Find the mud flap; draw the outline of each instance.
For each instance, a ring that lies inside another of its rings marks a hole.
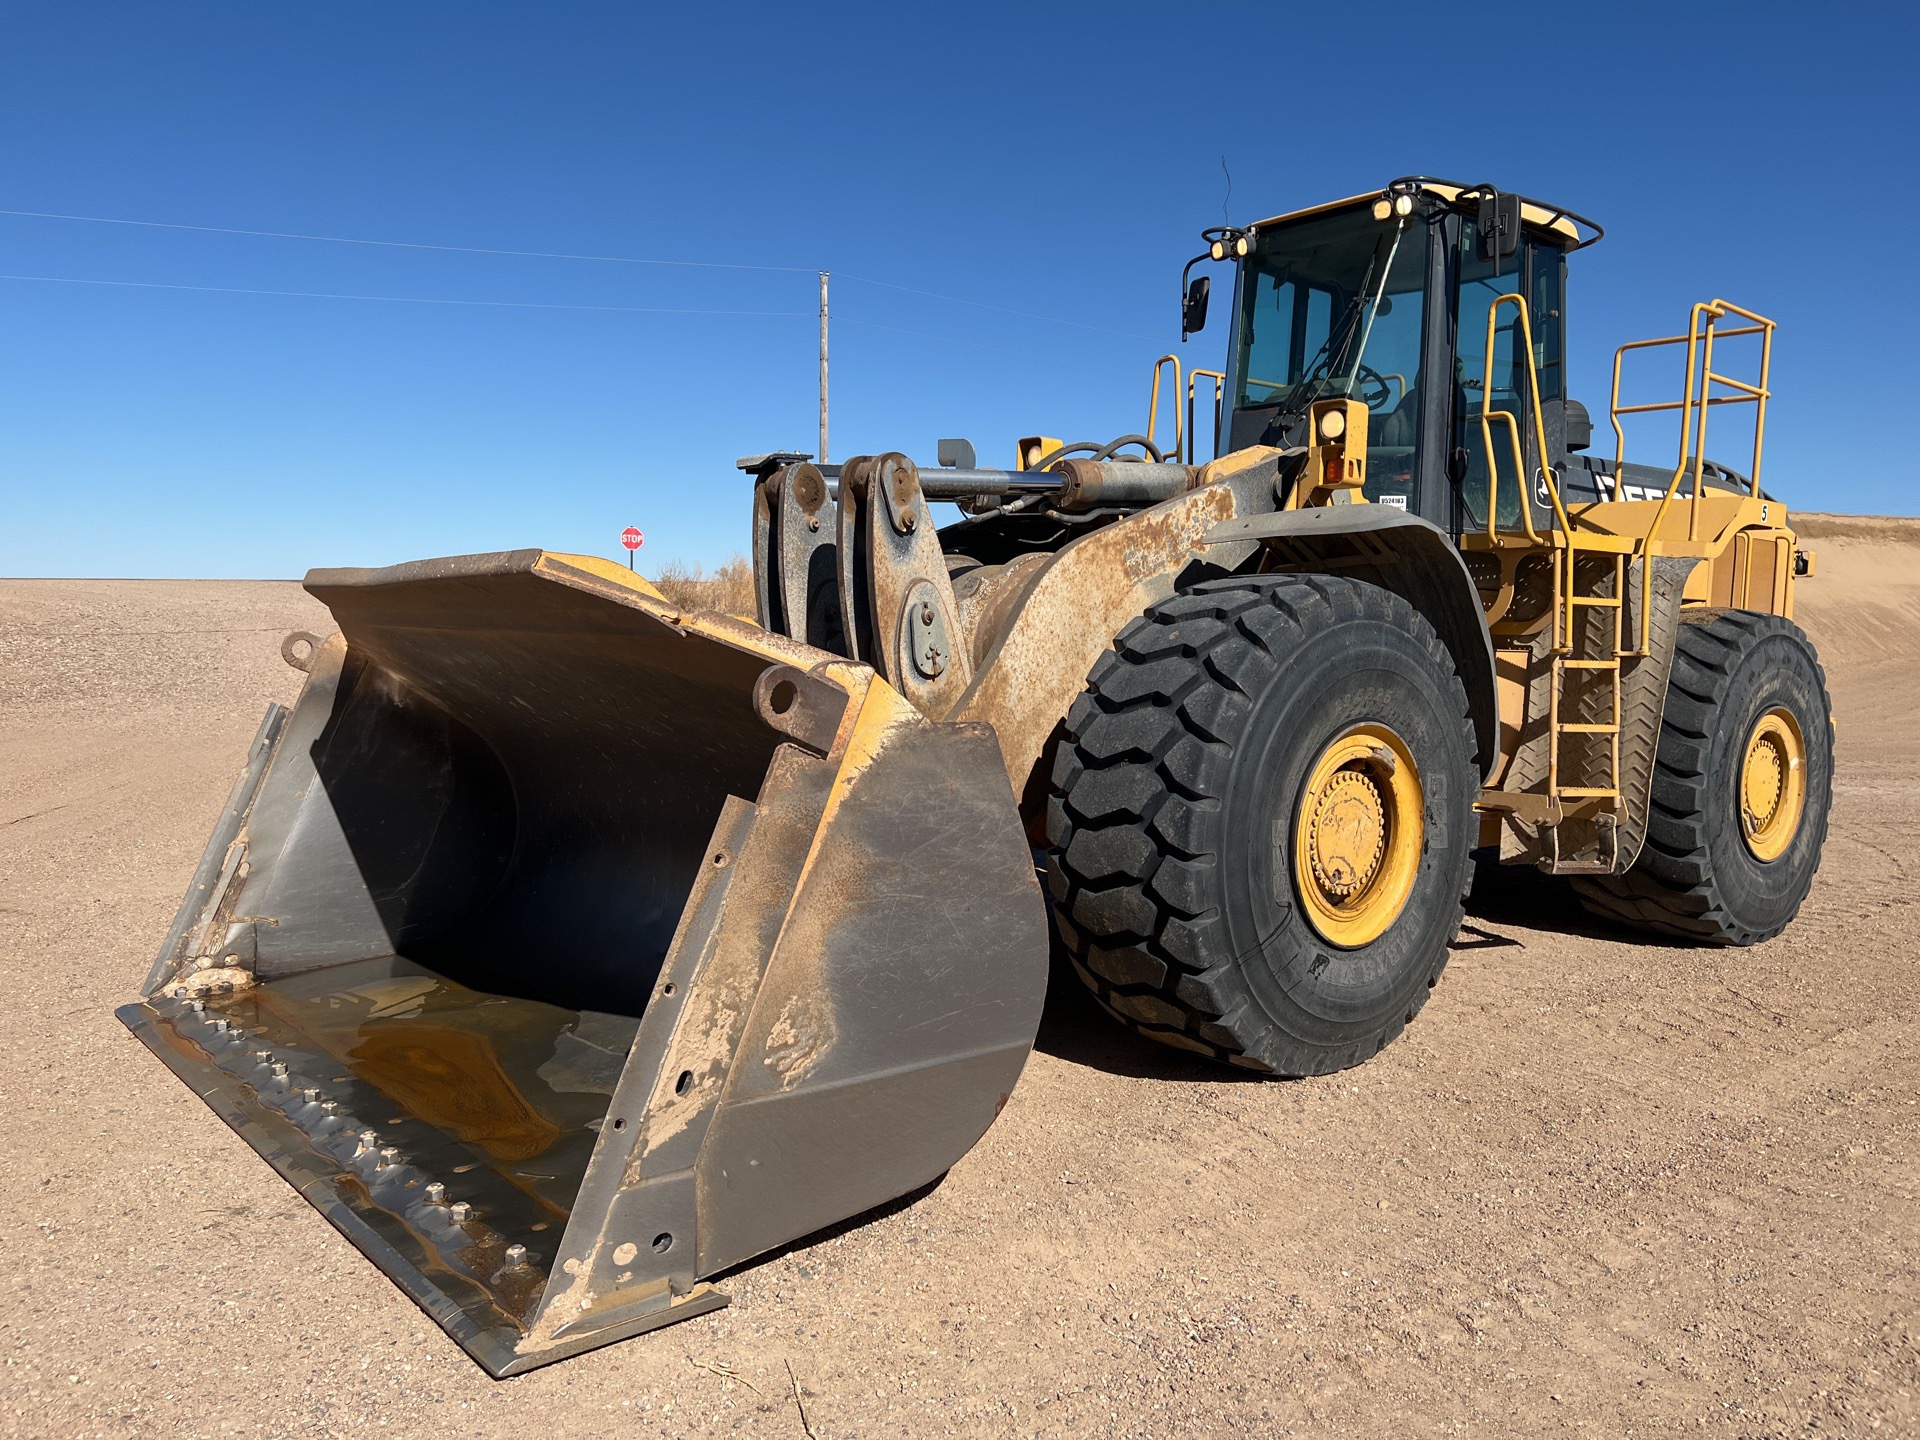
[[[307,577],[342,629],[312,656],[306,688],[291,713],[270,713],[139,1003],[118,1012],[133,1031],[494,1376],[509,1375],[725,1304],[707,1277],[937,1179],[986,1131],[1013,1089],[1037,1029],[1048,961],[1044,906],[992,728],[930,722],[868,669],[725,616],[684,615],[612,563],[528,551]]]

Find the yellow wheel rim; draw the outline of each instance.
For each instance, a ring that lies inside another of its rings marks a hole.
[[[1806,790],[1806,749],[1797,719],[1786,708],[1775,708],[1760,716],[1748,738],[1739,780],[1739,801],[1743,839],[1751,853],[1762,862],[1772,861],[1784,853],[1797,833],[1804,809]]]
[[[1386,932],[1399,916],[1412,892],[1424,843],[1423,793],[1418,769],[1405,742],[1387,726],[1371,723],[1354,727],[1335,739],[1312,765],[1300,797],[1291,847],[1294,882],[1310,923],[1321,936],[1335,945],[1353,949],[1370,943]]]

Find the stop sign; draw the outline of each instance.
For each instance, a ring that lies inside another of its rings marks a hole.
[[[642,531],[635,527],[629,525],[621,534],[621,544],[630,551],[635,551],[642,547],[644,537]]]

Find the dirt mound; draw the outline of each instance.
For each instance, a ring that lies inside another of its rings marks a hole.
[[[1790,522],[1800,538],[1810,540],[1863,540],[1880,544],[1920,546],[1920,518],[1829,514],[1814,512],[1794,512]]]
[[[1796,513],[1791,519],[1803,547],[1815,553],[1815,573],[1796,586],[1796,618],[1819,648],[1834,698],[1841,756],[1874,770],[1882,760],[1864,743],[1865,733],[1899,734],[1912,724],[1916,695],[1915,670],[1920,664],[1920,519]]]

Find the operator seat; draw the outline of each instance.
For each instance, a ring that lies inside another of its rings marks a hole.
[[[1417,441],[1420,386],[1418,371],[1398,403],[1380,424],[1376,443],[1384,447],[1413,447]]]

